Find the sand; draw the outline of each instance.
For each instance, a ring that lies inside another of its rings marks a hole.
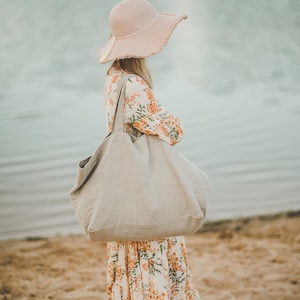
[[[250,218],[206,224],[201,232],[186,238],[189,255],[189,261],[193,277],[194,284],[199,291],[203,300],[218,300],[243,299],[256,300],[280,299],[300,300],[300,215],[298,211],[274,216]],[[40,239],[31,239],[7,241],[0,242],[0,299],[24,299],[88,300],[105,299],[106,271],[105,267],[106,253],[104,244],[89,241],[81,236],[70,236]]]

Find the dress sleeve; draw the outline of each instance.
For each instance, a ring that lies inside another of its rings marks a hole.
[[[155,135],[172,145],[174,145],[180,141],[183,135],[183,128],[179,119],[164,109],[159,103],[153,94],[152,90],[144,80],[137,76],[129,79],[126,84],[125,109],[125,122],[142,132],[149,135]]]

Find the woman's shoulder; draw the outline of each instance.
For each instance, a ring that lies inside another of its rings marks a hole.
[[[123,76],[124,72],[116,70],[117,69],[112,69],[107,73],[106,78],[106,83],[110,84],[114,84],[118,82],[121,77]]]
[[[128,74],[132,76],[128,79],[127,84],[130,85],[137,85],[148,86],[148,85],[145,80],[141,77],[135,74]]]
[[[126,97],[130,99],[130,98],[135,97],[135,98],[139,96],[141,98],[149,98],[148,95],[152,94],[151,88],[149,86],[145,80],[139,76],[135,74],[128,74],[131,75],[128,79],[126,83]],[[117,91],[119,82],[121,81],[123,76],[127,74],[128,75],[126,72],[113,69],[107,75],[105,86],[105,90],[109,95],[114,92]]]
[[[135,74],[129,74],[124,71],[113,68],[112,68],[106,77],[106,82],[112,83],[112,84],[116,83],[117,84],[120,79],[125,75],[132,75],[128,80],[126,83],[126,87],[139,86],[148,86],[148,84],[139,76]]]

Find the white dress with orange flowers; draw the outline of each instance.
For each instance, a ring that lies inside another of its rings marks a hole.
[[[188,265],[184,237],[173,237],[165,239],[137,242],[107,242],[107,292],[108,300],[200,300],[199,295],[192,285],[190,271]],[[147,83],[138,76],[133,76],[126,82],[126,95],[123,109],[124,115],[124,130],[134,134],[138,132],[155,135],[159,138],[173,145],[181,140],[183,133],[182,126],[179,119],[167,112],[157,101]],[[105,88],[105,107],[109,132],[111,131],[116,107],[118,83],[123,73],[114,69],[107,77]]]

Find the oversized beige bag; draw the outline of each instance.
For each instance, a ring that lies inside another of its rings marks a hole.
[[[119,97],[112,134],[108,135],[92,156],[80,162],[76,184],[70,192],[71,201],[79,223],[89,239],[97,241],[135,241],[156,239],[193,233],[201,228],[206,214],[207,204],[209,197],[210,185],[208,177],[180,153],[166,142],[159,139],[158,137],[144,134],[139,137],[134,137],[123,131],[123,120],[122,111],[125,94],[125,83],[131,75],[124,75],[119,86]]]

